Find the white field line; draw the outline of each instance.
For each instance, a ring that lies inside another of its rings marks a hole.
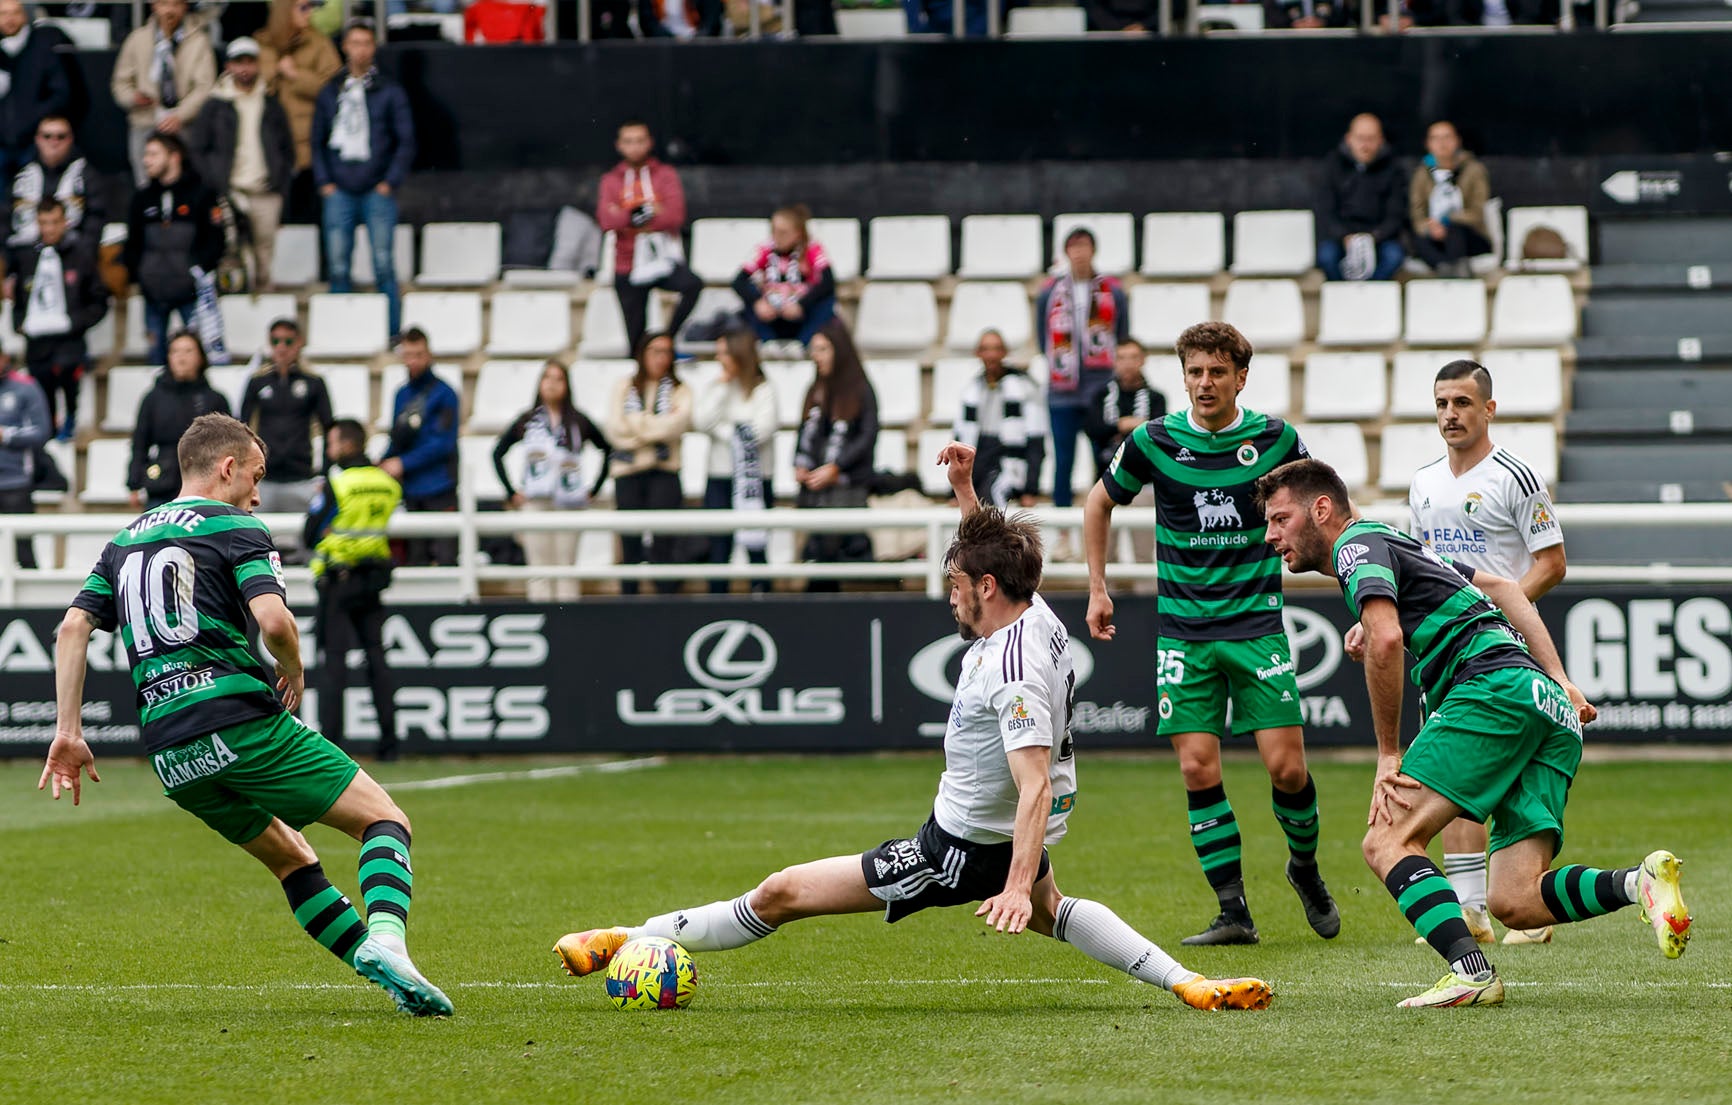
[[[387,787],[391,792],[446,789],[495,782],[530,781],[570,777],[588,774],[606,774],[630,772],[667,765],[668,759],[664,755],[627,760],[537,768],[524,770],[466,774],[390,783]]]
[[[177,991],[204,992],[333,991],[353,989],[362,983],[301,983],[283,982],[254,984],[214,983],[136,983],[130,984],[0,983],[0,991],[95,993]],[[1039,977],[1015,978],[978,978],[952,977],[919,979],[826,980],[824,989],[865,989],[884,986],[903,987],[929,987],[947,985],[992,986],[1061,985],[1100,986],[1113,985],[1130,979]],[[448,988],[454,991],[480,989],[507,990],[563,990],[582,983],[556,980],[542,981],[484,980],[451,984]],[[811,988],[811,979],[706,981],[705,989],[750,989]],[[1732,989],[1732,981],[1640,980],[1626,984],[1653,989]],[[1574,988],[1603,985],[1599,982],[1573,981],[1542,982],[1505,980],[1508,987]],[[1422,982],[1375,982],[1347,985],[1348,989],[1364,988],[1422,989],[1431,984]],[[1341,983],[1333,981],[1327,985],[1338,989]],[[1277,980],[1277,993],[1286,987]],[[1305,990],[1304,983],[1294,989]]]

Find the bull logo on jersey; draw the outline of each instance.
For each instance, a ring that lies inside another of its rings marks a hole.
[[[1219,489],[1212,489],[1206,492],[1197,492],[1192,499],[1197,512],[1199,528],[1204,531],[1220,528],[1242,529],[1243,523],[1232,495]]]
[[[1366,544],[1352,543],[1343,547],[1338,554],[1336,569],[1337,576],[1342,579],[1346,579],[1358,565],[1364,562],[1371,550]]]
[[[1483,496],[1478,492],[1474,492],[1467,495],[1464,501],[1462,509],[1465,514],[1472,515],[1476,513],[1483,505]]]

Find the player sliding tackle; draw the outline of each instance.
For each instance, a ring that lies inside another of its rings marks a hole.
[[[1669,851],[1655,850],[1638,865],[1605,871],[1577,865],[1551,866],[1563,843],[1563,816],[1568,788],[1582,757],[1582,726],[1596,714],[1567,676],[1544,625],[1516,582],[1442,559],[1431,548],[1384,524],[1356,520],[1344,483],[1331,467],[1310,458],[1283,465],[1257,481],[1256,499],[1268,522],[1267,538],[1293,572],[1333,572],[1365,633],[1355,656],[1365,667],[1379,754],[1363,854],[1415,928],[1451,968],[1431,990],[1399,1003],[1412,1009],[1497,1004],[1504,1000],[1504,986],[1467,927],[1456,893],[1425,853],[1428,843],[1457,816],[1490,823],[1489,906],[1494,917],[1513,929],[1576,922],[1638,904],[1668,959],[1684,952],[1692,920],[1681,897],[1678,859]],[[1428,707],[1426,720],[1404,757],[1398,745],[1403,647],[1414,657],[1410,676]]]
[[[881,911],[891,923],[922,909],[982,901],[975,914],[1000,933],[1015,934],[1028,929],[1065,941],[1102,963],[1172,991],[1184,1003],[1198,1009],[1263,1009],[1272,999],[1268,983],[1252,978],[1213,980],[1186,969],[1099,902],[1061,895],[1045,847],[1061,839],[1076,798],[1076,771],[1069,729],[1074,679],[1066,629],[1035,591],[1041,577],[1042,547],[1035,524],[980,505],[972,488],[974,449],[953,442],[939,453],[964,515],[946,557],[952,611],[967,649],[944,742],[946,762],[932,814],[913,837],[888,841],[864,854],[828,858],[784,869],[738,898],[652,917],[641,926],[594,929],[562,937],[554,947],[568,973],[581,976],[603,968],[627,939],[652,935],[676,940],[692,951],[724,951],[767,937],[784,924],[809,917]]]

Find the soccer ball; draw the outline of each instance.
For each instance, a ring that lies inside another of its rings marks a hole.
[[[687,950],[674,941],[658,937],[640,937],[627,942],[615,952],[607,969],[606,990],[614,1006],[619,1009],[642,1010],[685,1008],[695,993],[696,979],[695,963]]]

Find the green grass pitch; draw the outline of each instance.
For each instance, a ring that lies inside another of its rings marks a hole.
[[[1266,778],[1255,761],[1230,761],[1226,781],[1245,833],[1248,892],[1265,942],[1254,949],[1183,949],[1186,964],[1213,975],[1260,974],[1277,987],[1269,1012],[1202,1015],[1045,937],[989,935],[967,910],[929,911],[890,927],[873,915],[806,921],[744,950],[698,955],[698,997],[686,1012],[617,1013],[597,978],[565,979],[548,949],[560,933],[736,895],[783,864],[862,849],[914,829],[927,812],[941,763],[936,755],[862,758],[688,758],[634,772],[495,782],[399,794],[415,825],[416,896],[409,941],[421,967],[453,997],[455,1018],[411,1021],[302,934],[265,871],[170,804],[141,765],[110,761],[78,810],[33,793],[37,764],[0,764],[0,1080],[0,1102],[418,1102],[1410,1102],[1427,1099],[1521,1103],[1732,1100],[1732,954],[1719,934],[1732,906],[1732,837],[1726,826],[1732,763],[1588,764],[1572,793],[1567,859],[1599,865],[1627,864],[1659,845],[1683,855],[1696,938],[1683,960],[1666,962],[1632,911],[1562,929],[1555,945],[1492,950],[1511,990],[1504,1008],[1410,1013],[1392,1005],[1443,974],[1358,857],[1371,767],[1320,763],[1324,870],[1344,913],[1342,936],[1327,944],[1312,935],[1285,880]],[[1190,853],[1176,765],[1166,757],[1090,755],[1083,750],[1080,802],[1054,858],[1061,889],[1102,900],[1170,952],[1213,914],[1213,901]],[[355,846],[317,827],[310,835],[335,883],[355,894]],[[509,760],[387,766],[385,782],[524,767]]]

